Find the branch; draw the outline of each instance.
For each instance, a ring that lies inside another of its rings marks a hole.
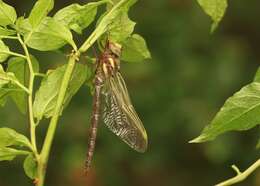
[[[36,124],[34,120],[33,111],[33,94],[34,82],[35,76],[31,59],[28,49],[26,45],[19,34],[17,34],[17,37],[20,43],[21,44],[25,54],[25,57],[27,61],[29,68],[29,85],[28,106],[29,113],[30,129],[31,141],[33,148],[34,153],[37,158],[38,154],[36,140]]]
[[[236,171],[237,175],[236,176],[227,180],[216,185],[217,186],[229,186],[240,182],[244,180],[252,173],[258,168],[260,167],[260,159],[258,159],[255,163],[251,165],[248,169],[243,172],[239,172],[241,171],[234,165],[231,167]]]
[[[29,95],[30,93],[29,89],[23,85],[17,80],[14,78],[10,79],[10,77],[1,77],[0,80],[9,81],[10,81],[15,84],[19,87]],[[2,86],[1,89],[3,89]],[[6,87],[5,90],[7,90]],[[14,90],[13,88],[12,90]]]
[[[49,157],[50,150],[52,145],[54,136],[57,126],[60,114],[60,112],[62,108],[66,94],[67,89],[74,69],[74,67],[78,58],[78,54],[72,54],[69,59],[67,67],[65,72],[64,75],[59,92],[57,101],[53,117],[51,119],[44,142],[42,150],[40,155],[40,159],[38,161],[38,181],[36,185],[39,186],[43,186],[46,172],[47,164]]]
[[[19,38],[15,36],[2,36],[1,34],[0,39],[12,39],[17,40]]]
[[[18,81],[14,80],[12,80],[13,82],[14,83],[19,87],[25,91],[29,96],[31,93],[28,88],[23,85]]]
[[[26,60],[26,56],[15,52],[9,51],[1,51],[0,53],[2,54],[6,54],[18,57],[25,58]]]

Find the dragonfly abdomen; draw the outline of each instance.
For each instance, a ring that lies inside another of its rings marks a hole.
[[[97,135],[97,129],[99,120],[100,112],[100,99],[101,89],[101,85],[95,87],[95,90],[93,98],[93,104],[91,122],[91,130],[89,136],[89,140],[87,156],[85,165],[86,171],[86,173],[88,173],[90,168],[94,152],[95,148],[95,143]],[[94,81],[99,81],[96,77],[96,80]]]

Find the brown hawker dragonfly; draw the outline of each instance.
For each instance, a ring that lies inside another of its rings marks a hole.
[[[148,141],[146,132],[141,120],[135,110],[131,102],[124,79],[120,73],[120,65],[121,45],[108,41],[103,52],[100,56],[97,61],[94,82],[93,81],[95,89],[94,88],[93,104],[91,120],[91,125],[88,149],[87,155],[86,166],[87,171],[89,170],[94,151],[96,138],[97,134],[97,130],[99,119],[103,118],[102,119],[107,127],[120,138],[132,148],[139,152],[145,152],[147,148]]]

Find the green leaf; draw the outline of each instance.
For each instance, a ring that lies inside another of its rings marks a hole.
[[[123,12],[117,16],[119,17],[109,25],[109,40],[114,41],[112,42],[120,43],[129,37],[130,37],[134,30],[135,25],[136,23],[129,19],[128,14],[125,12]]]
[[[237,131],[248,130],[254,127],[260,123],[260,83],[254,82],[242,88],[242,89],[227,100],[224,105],[219,112],[215,117],[209,126],[208,126],[203,130],[201,135],[195,139],[190,142],[192,143],[198,143],[207,141],[215,139],[219,135],[229,131],[235,130]]]
[[[1,88],[6,85],[10,83],[18,81],[13,73],[9,72],[5,72],[2,67],[1,65],[0,68],[0,88]]]
[[[66,7],[60,10],[54,15],[54,19],[66,26],[72,30],[79,34],[82,34],[82,31],[86,28],[94,21],[97,11],[98,6],[103,4],[107,2],[107,0],[103,1],[93,2],[82,6],[78,4],[73,4]]]
[[[34,179],[36,178],[37,174],[37,162],[34,156],[32,155],[34,154],[29,154],[24,161],[23,167],[26,174],[29,178]]]
[[[98,25],[98,27],[106,29],[108,29],[108,25],[112,23],[122,15],[122,13],[126,13],[128,12],[130,7],[138,1],[136,0],[120,0],[122,1],[118,1],[118,3],[111,8],[113,9],[109,9],[107,12],[100,21]]]
[[[7,76],[6,72],[4,71],[2,66],[0,64],[0,88],[1,88],[10,82],[9,78]]]
[[[35,29],[47,15],[53,8],[54,6],[54,0],[38,0],[35,4],[29,16],[29,21],[31,24],[33,29]]]
[[[25,19],[24,16],[20,16],[22,17],[18,17],[16,23],[16,29],[19,34],[24,35],[29,32],[31,31],[32,33],[32,27],[28,19]]]
[[[90,47],[89,46],[89,44],[93,43],[103,34],[107,31],[109,30],[109,25],[114,21],[120,16],[122,12],[128,12],[129,8],[138,0],[121,0],[110,10],[107,11],[102,17],[98,23],[97,26],[95,30],[89,38],[80,49],[81,52],[85,52],[86,48]]]
[[[101,41],[102,43],[106,42],[107,38],[108,36],[109,38],[109,40],[114,42],[122,44],[122,40],[123,41],[127,38],[133,33],[134,29],[136,23],[129,19],[128,14],[129,7],[132,6],[131,4],[130,6],[124,10],[124,9],[118,13],[117,17],[108,25],[108,34],[102,38],[101,37]],[[107,4],[107,12],[99,18],[102,19],[113,7],[114,6],[110,3],[111,4]],[[117,4],[120,0],[112,0],[113,4]],[[135,3],[134,1],[133,4]]]
[[[0,87],[0,105],[2,108],[5,104],[7,100],[7,96],[8,97],[10,92],[12,92],[10,90],[6,89]]]
[[[260,69],[259,67],[256,73],[254,78],[254,82],[259,82],[260,84]]]
[[[3,62],[8,58],[9,54],[7,54],[9,51],[8,45],[7,47],[4,42],[1,40],[0,41],[0,63]]]
[[[9,128],[0,128],[0,147],[15,146],[24,146],[30,148],[31,148],[31,145],[28,139],[23,135],[18,133],[14,130]]]
[[[6,99],[10,94],[20,109],[22,109],[21,106],[25,107],[23,103],[24,101],[25,103],[24,92],[26,91],[23,85],[21,84],[24,84],[24,79],[21,77],[27,74],[22,72],[25,72],[20,68],[16,68],[18,67],[25,63],[24,59],[19,57],[15,57],[10,59],[9,62],[8,70],[6,73],[3,69],[1,65],[0,68],[0,106],[4,106]],[[17,79],[16,75],[18,76],[19,80]],[[16,59],[15,60],[14,64],[13,61],[14,59]],[[23,110],[25,109],[24,107]]]
[[[72,35],[70,31],[67,27],[50,17],[45,17],[42,21],[32,32],[32,28],[28,20],[29,19],[19,19],[18,23],[17,24],[19,30],[23,35],[27,45],[32,48],[35,49],[42,51],[47,51],[59,49],[67,43],[71,44],[75,49],[75,43],[74,43]]]
[[[30,153],[31,152],[21,150],[17,150],[12,148],[0,147],[0,161],[9,161],[13,160],[16,156],[21,155],[26,155]]]
[[[198,2],[205,12],[207,14],[210,16],[213,22],[211,29],[212,32],[216,29],[219,23],[222,19],[225,13],[226,9],[228,5],[227,0],[197,0]]]
[[[24,58],[18,57],[13,57],[8,60],[8,67],[7,71],[10,72],[14,73],[16,77],[21,84],[26,85],[28,84],[29,76],[29,67],[27,62]],[[16,104],[20,111],[24,114],[26,113],[27,109],[27,93],[23,91],[13,91],[11,94],[11,96],[13,100]],[[32,65],[33,65],[34,72],[39,72],[39,65],[37,60],[35,57],[31,56]],[[10,88],[18,88],[17,85],[10,85]]]
[[[4,87],[3,86],[10,83],[18,85],[16,84],[20,83],[15,76],[14,73],[10,72],[5,72],[2,67],[1,65],[0,68],[0,87]]]
[[[122,54],[121,58],[123,61],[132,62],[140,62],[146,59],[152,58],[151,57],[151,55],[148,49],[145,40],[139,35],[135,34],[125,40],[123,44],[122,50]]]
[[[4,27],[1,27],[0,25],[0,36],[8,36],[16,34],[17,33],[13,30],[8,29]]]
[[[0,1],[0,24],[1,26],[5,26],[10,25],[15,23],[17,16],[15,9],[11,6],[5,3],[1,0]]]
[[[53,114],[56,104],[58,96],[58,93],[61,85],[60,83],[62,80],[66,69],[66,65],[63,65],[63,66],[56,69],[48,72],[46,77],[42,80],[41,85],[39,89],[36,94],[34,103],[33,107],[34,113],[34,117],[35,117],[39,120],[41,120],[44,115],[47,118],[51,117]],[[77,64],[75,67],[74,71],[67,90],[64,102],[64,107],[66,107],[75,93],[76,93],[85,81],[88,75],[88,71],[87,66],[81,64]]]

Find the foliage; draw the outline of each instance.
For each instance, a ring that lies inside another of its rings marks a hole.
[[[260,123],[260,118],[256,116],[260,115],[260,107],[259,109],[260,101],[259,93],[260,91],[260,83],[254,82],[244,87],[238,92],[228,99],[224,105],[208,127],[205,128],[202,133],[199,137],[190,142],[196,143],[203,142],[215,139],[219,135],[226,132],[233,130],[248,130],[256,126]],[[259,78],[256,76],[255,81]]]
[[[54,115],[53,114],[57,100],[58,95],[60,87],[60,82],[61,82],[66,69],[66,65],[62,66],[57,68],[58,69],[48,71],[46,76],[42,79],[41,85],[38,91],[36,92],[35,99],[33,107],[34,113],[34,117],[38,120],[40,121],[43,117],[44,115],[47,119],[48,118]],[[86,80],[88,76],[88,72],[87,67],[86,65],[77,64],[75,68],[69,84],[68,88],[64,102],[64,106],[68,105],[72,97],[79,89],[84,83]]]
[[[210,140],[214,140],[218,136],[226,132],[234,130],[241,131],[248,130],[259,125],[260,121],[260,116],[259,118],[260,110],[259,106],[260,104],[260,85],[259,81],[260,77],[259,68],[254,78],[254,82],[250,84],[245,86],[231,97],[228,99],[212,121],[211,124],[204,128],[200,136],[189,142],[192,143],[198,143],[205,142]],[[211,29],[212,33],[214,31],[223,17],[225,13],[227,6],[227,0],[198,0],[198,2],[204,10],[211,18],[213,22]],[[231,185],[242,181],[250,174],[260,166],[260,158],[247,170],[243,173],[240,172],[238,168],[234,166],[237,173],[235,177],[218,184],[218,186],[222,186]],[[259,148],[259,141],[256,147]]]
[[[25,155],[24,165],[23,165],[26,175],[32,179],[37,179],[36,184],[40,186],[44,185],[45,169],[45,164],[47,164],[49,153],[56,128],[59,118],[62,114],[63,109],[67,106],[72,98],[85,83],[93,74],[94,70],[90,69],[91,65],[77,63],[80,59],[81,54],[85,53],[97,40],[101,41],[101,37],[123,44],[128,54],[124,61],[130,61],[129,56],[134,55],[141,56],[137,58],[139,62],[151,57],[144,40],[141,36],[133,35],[135,23],[128,18],[128,10],[137,0],[128,0],[114,1],[103,0],[82,5],[74,4],[68,6],[60,10],[51,18],[48,13],[54,8],[54,0],[38,0],[33,7],[28,17],[21,16],[17,18],[15,9],[1,0],[0,5],[0,62],[8,62],[8,68],[4,69],[0,65],[0,104],[3,106],[7,99],[11,97],[21,112],[25,113],[28,111],[30,131],[30,139],[21,134],[19,134],[12,129],[4,128],[0,128],[0,161],[9,160],[13,160],[17,155]],[[72,51],[69,56],[68,63],[48,71],[44,73],[40,71],[40,67],[41,63],[35,57],[30,54],[29,48],[41,51],[54,51],[66,45],[70,45]],[[78,47],[75,43],[73,37],[74,34],[82,34],[89,25],[95,20],[98,8],[103,5],[107,5],[107,9],[99,19],[96,28],[93,32],[86,40],[82,46]],[[36,137],[36,128],[44,117],[50,119],[50,125],[46,135],[42,150],[38,151]],[[7,45],[2,40],[9,39],[17,41],[24,50],[24,54],[11,51]],[[35,88],[35,78],[42,78],[38,89]],[[127,28],[124,22],[131,23]],[[130,41],[134,37],[137,41]],[[126,31],[121,32],[122,28]],[[136,50],[131,49],[135,46]]]
[[[227,1],[228,0],[197,0],[200,6],[202,7],[206,14],[208,14],[211,18],[213,22],[211,28],[211,32],[213,32],[217,27],[219,23],[222,19],[225,13],[227,6],[228,6]]]

